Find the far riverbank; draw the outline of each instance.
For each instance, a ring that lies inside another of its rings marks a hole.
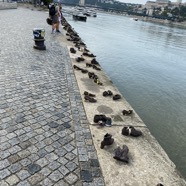
[[[186,27],[186,21],[180,22],[175,22],[165,19],[160,19],[149,17],[140,16],[134,15],[123,14],[115,12],[108,12],[104,11],[100,11],[98,12],[105,13],[113,15],[118,15],[134,18],[138,18],[138,20],[143,21],[149,22],[162,24],[173,27],[177,27],[185,29]]]

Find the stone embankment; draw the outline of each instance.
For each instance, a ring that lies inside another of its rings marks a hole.
[[[186,21],[180,22],[176,22],[175,20],[175,22],[165,19],[160,19],[148,17],[137,16],[138,19],[142,21],[152,22],[153,23],[157,23],[169,26],[179,27],[180,28],[184,28],[185,30],[186,26]]]
[[[182,28],[184,28],[185,30],[186,26],[186,21],[180,22],[173,21],[175,22],[165,19],[160,19],[149,17],[130,15],[129,15],[126,13],[122,14],[114,12],[107,12],[99,10],[101,11],[99,12],[110,14],[116,15],[120,15],[129,17],[134,18],[138,18],[138,20],[143,21],[155,23],[161,24],[169,26],[173,27],[171,26]]]
[[[180,176],[173,162],[169,158],[165,152],[140,118],[123,96],[118,100],[113,100],[113,96],[104,97],[102,92],[110,90],[113,94],[121,94],[103,70],[97,70],[91,67],[93,57],[88,57],[83,55],[84,47],[80,45],[78,50],[75,46],[77,46],[76,36],[74,37],[71,26],[65,23],[65,30],[67,30],[67,34],[66,38],[72,41],[67,43],[72,63],[72,65],[75,65],[74,71],[82,98],[85,110],[90,126],[91,132],[104,178],[107,186],[155,186],[159,183],[168,186],[185,186],[186,184],[185,180]],[[114,159],[114,150],[119,147],[123,147],[125,144],[129,149],[128,158],[129,156],[129,162],[125,163]],[[101,115],[99,114],[105,115],[112,119],[112,127],[101,127],[100,125],[93,122],[95,115]],[[122,130],[126,126],[132,126],[143,133],[143,135],[137,138],[129,136],[124,136],[121,134]],[[110,133],[114,141],[114,143],[101,149],[100,146],[105,134]],[[84,91],[88,91],[90,93],[95,95],[96,102],[92,103],[91,101],[85,101]],[[90,77],[87,73],[83,73],[82,69],[95,74],[98,78],[102,85],[95,83],[94,79],[88,78]],[[132,114],[127,116],[122,114],[122,110],[133,110]],[[83,61],[76,60],[82,57],[86,60]],[[73,47],[76,51],[74,54],[71,51]]]
[[[17,7],[17,2],[8,3],[6,2],[0,2],[0,10],[11,9],[16,9]]]

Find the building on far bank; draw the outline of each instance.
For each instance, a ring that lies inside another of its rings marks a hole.
[[[80,0],[79,3],[79,5],[84,6],[85,4],[85,0]]]
[[[165,7],[169,5],[171,3],[167,0],[162,1],[164,0],[157,0],[155,1],[147,1],[145,5],[145,8],[150,9],[161,7]]]
[[[168,3],[170,1],[168,0],[156,0],[157,3]]]

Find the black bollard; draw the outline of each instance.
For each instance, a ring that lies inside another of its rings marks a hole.
[[[45,39],[44,40],[45,34],[45,30],[41,28],[34,28],[33,31],[34,38],[35,44],[33,47],[36,49],[41,50],[46,50],[46,47],[44,43]]]

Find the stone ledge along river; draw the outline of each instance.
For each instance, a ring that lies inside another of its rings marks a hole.
[[[70,15],[63,14],[67,20],[71,25],[79,34],[86,44],[89,50],[97,56],[96,58],[99,62],[104,70],[127,100],[139,115],[148,127],[152,134],[158,141],[167,153],[170,158],[176,165],[181,174],[186,178],[186,107],[186,47],[186,30],[153,23],[139,21],[135,21],[128,17],[103,13],[98,13],[96,18],[92,17],[88,17],[86,22],[74,21]]]

